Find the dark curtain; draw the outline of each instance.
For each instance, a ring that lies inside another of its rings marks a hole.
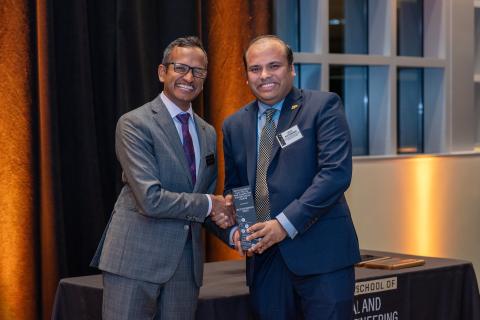
[[[165,46],[179,36],[197,35],[197,5],[195,1],[180,0],[172,1],[144,0],[140,1],[118,0],[99,0],[53,1],[49,3],[49,47],[52,57],[50,65],[52,83],[50,90],[53,94],[51,101],[53,117],[52,125],[58,140],[55,169],[59,179],[59,185],[56,203],[61,204],[57,210],[61,223],[58,229],[59,239],[60,277],[86,275],[97,271],[88,266],[109,217],[121,185],[121,170],[114,153],[114,135],[116,122],[120,115],[154,98],[162,90],[156,74]]]

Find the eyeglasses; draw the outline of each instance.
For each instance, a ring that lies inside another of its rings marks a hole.
[[[183,75],[187,74],[191,69],[192,71],[192,75],[197,78],[204,79],[206,78],[207,74],[207,69],[196,67],[192,67],[188,65],[180,63],[172,62],[166,63],[167,69],[170,64],[173,64],[173,67],[174,71],[178,73]]]

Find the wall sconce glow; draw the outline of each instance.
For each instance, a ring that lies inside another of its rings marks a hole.
[[[430,157],[420,157],[412,160],[414,161],[414,186],[412,191],[413,201],[413,218],[411,222],[411,225],[413,229],[414,248],[417,254],[428,255],[432,254],[433,248],[434,236],[432,233],[433,229],[431,225],[433,211],[433,189],[432,191],[434,175],[434,159]]]

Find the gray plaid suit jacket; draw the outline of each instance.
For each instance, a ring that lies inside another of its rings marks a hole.
[[[208,208],[208,200],[204,193],[214,193],[217,175],[216,152],[216,134],[214,128],[195,114],[194,119],[198,135],[200,148],[200,162],[197,183],[193,185],[179,135],[171,117],[159,95],[152,101],[122,116],[118,122],[116,132],[116,153],[123,170],[122,178],[125,184],[118,198],[110,219],[91,264],[104,271],[133,279],[157,283],[165,283],[173,274],[178,264],[190,229],[192,234],[194,279],[199,287],[202,283],[203,267],[203,249],[201,239],[201,228],[202,222],[219,236],[224,238],[226,234],[217,228],[206,215]],[[215,158],[215,163],[207,162],[207,158]]]

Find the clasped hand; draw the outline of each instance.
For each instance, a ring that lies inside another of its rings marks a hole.
[[[224,197],[220,195],[211,195],[212,203],[212,209],[210,214],[211,220],[215,222],[219,227],[225,229],[235,224],[235,211],[233,205],[233,199],[232,195],[228,195]]]

